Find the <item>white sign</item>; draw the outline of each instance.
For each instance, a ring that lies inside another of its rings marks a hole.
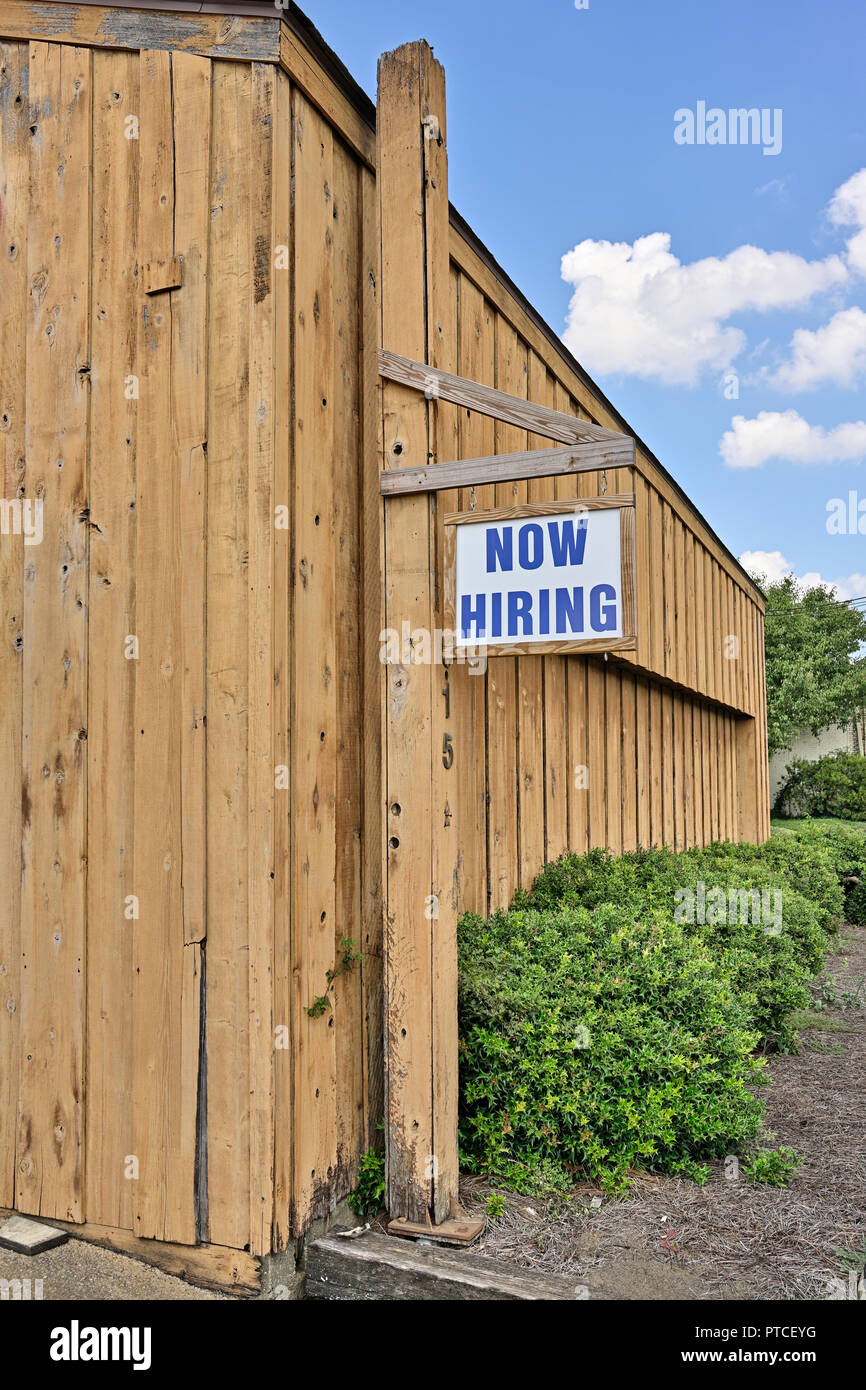
[[[456,526],[456,601],[454,614],[457,646],[524,646],[574,641],[612,641],[624,637],[621,550],[621,513],[616,507],[606,509],[464,522]]]

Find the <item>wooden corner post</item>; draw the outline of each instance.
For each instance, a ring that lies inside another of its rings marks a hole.
[[[437,1225],[455,1216],[458,1190],[457,1123],[458,1077],[456,899],[453,889],[458,864],[459,806],[453,784],[453,711],[446,690],[448,672],[438,651],[437,633],[442,633],[441,532],[435,495],[384,498],[385,616],[389,635],[385,726],[386,864],[385,919],[385,1043],[388,1206],[393,1220]],[[379,197],[381,346],[422,363],[453,371],[457,357],[450,312],[449,219],[444,71],[425,42],[405,45],[379,59],[376,175]],[[381,466],[385,471],[435,463],[454,444],[455,409],[397,382],[381,381]]]

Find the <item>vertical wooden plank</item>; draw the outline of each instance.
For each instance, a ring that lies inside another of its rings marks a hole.
[[[699,689],[698,659],[697,654],[695,571],[695,539],[692,530],[685,527],[684,574],[684,588],[682,601],[685,610],[684,617],[686,633],[685,641],[687,657],[687,677],[685,682],[692,691]]]
[[[694,584],[695,600],[696,645],[697,689],[702,695],[707,695],[707,640],[705,590],[705,576],[706,572],[704,547],[696,539],[694,549],[695,575]]]
[[[134,864],[135,660],[127,658],[127,638],[135,635],[136,453],[138,404],[129,389],[137,372],[137,324],[140,299],[137,280],[139,142],[126,138],[127,116],[140,113],[138,54],[97,50],[93,57],[93,273],[91,325],[90,562],[89,760],[101,773],[90,781],[88,800],[88,841],[99,848],[99,872],[88,876],[88,896],[86,1210],[88,1221],[131,1230],[134,1183],[126,1177],[125,1159],[132,1149],[132,1036],[134,923],[128,916],[128,899],[135,893]]]
[[[292,779],[295,1009],[295,1232],[330,1210],[332,1169],[336,1148],[336,1047],[330,1007],[319,1017],[307,1013],[327,992],[328,972],[334,970],[337,764],[338,758],[334,474],[330,465],[334,452],[337,405],[333,215],[334,143],[330,128],[296,88],[293,93],[295,222],[294,261],[295,301],[295,537]]]
[[[683,701],[683,741],[684,751],[683,792],[685,815],[685,848],[694,847],[697,841],[695,823],[695,806],[699,793],[696,783],[694,760],[693,725],[694,701],[686,697]]]
[[[737,836],[740,841],[757,842],[759,821],[757,747],[757,720],[750,718],[737,720],[736,727],[737,829]]]
[[[201,942],[204,936],[204,573],[205,335],[208,219],[209,65],[206,59],[144,50],[140,60],[141,160],[138,247],[142,263],[153,265],[184,257],[184,288],[142,297],[138,336],[139,432],[162,467],[137,470],[136,634],[141,652],[136,667],[135,883],[140,915],[134,934],[133,1149],[140,1166],[134,1196],[134,1230],[141,1236],[188,1243],[196,1239],[195,1169],[202,984]]]
[[[547,782],[545,764],[545,695],[544,690],[545,658],[528,656],[520,658],[518,665],[519,706],[518,711],[519,797],[520,818],[519,841],[519,886],[528,889],[544,862],[546,850],[545,814],[545,797]],[[541,404],[551,404],[553,394],[546,368],[535,354],[527,351],[523,384],[528,398]],[[525,499],[531,503],[554,499],[554,479],[540,479],[528,482]],[[530,432],[526,443],[529,449],[544,447],[547,442]]]
[[[703,779],[702,785],[703,793],[703,827],[704,845],[708,844],[714,839],[713,811],[712,748],[710,734],[710,708],[704,704],[702,708],[701,730]]]
[[[693,786],[694,832],[696,845],[701,847],[705,844],[704,829],[705,780],[704,774],[702,730],[702,705],[697,701],[692,701],[692,763],[694,774]]]
[[[620,671],[617,667],[605,662],[603,669],[605,680],[605,806],[606,842],[614,854],[622,851],[623,832],[623,800],[624,796],[622,752],[622,708]]]
[[[663,580],[653,591],[650,615],[650,635],[651,671],[663,675],[665,670],[665,616],[666,598]],[[647,579],[660,574],[664,564],[662,500],[656,490],[648,485],[649,518],[650,572]]]
[[[278,69],[275,94],[275,148],[273,208],[273,280],[275,352],[274,372],[275,412],[274,503],[282,510],[274,536],[273,614],[274,667],[272,767],[290,768],[291,672],[291,521],[293,506],[292,447],[292,360],[293,338],[292,290],[291,157],[292,125],[290,80]],[[291,781],[288,787],[276,791],[274,806],[274,1011],[272,1019],[274,1055],[274,1189],[273,1250],[285,1250],[290,1240],[290,1210],[292,1178],[292,1102],[293,1022],[292,999],[290,845],[291,819]],[[378,666],[378,631],[382,624],[377,624],[367,656]],[[375,846],[381,853],[381,840]]]
[[[672,699],[672,724],[673,746],[672,751],[673,771],[674,819],[674,834],[676,849],[681,850],[685,848],[686,838],[686,811],[687,791],[685,783],[684,722],[683,699],[679,692],[674,692]]]
[[[458,1199],[459,1175],[457,1144],[458,1112],[457,911],[463,825],[462,773],[444,754],[448,736],[462,763],[466,756],[466,669],[448,672],[454,688],[451,700],[446,698],[444,674],[438,664],[433,668],[432,707],[432,858],[433,892],[439,912],[432,924],[432,1116],[433,1144],[424,1167],[432,1181],[432,1217],[438,1223],[452,1216]],[[420,45],[420,115],[423,128],[423,176],[427,341],[425,360],[442,369],[456,371],[457,349],[451,306],[450,240],[445,73],[427,45]],[[428,410],[429,452],[434,461],[453,457],[458,441],[457,409],[440,401]],[[444,532],[437,497],[431,499],[431,566],[433,570],[435,630],[444,632]],[[457,493],[443,493],[442,504],[456,505]]]
[[[690,655],[687,634],[688,612],[688,600],[685,583],[685,551],[686,543],[685,528],[681,519],[675,515],[673,519],[674,560],[675,580],[675,677],[681,685],[693,685],[694,678],[690,666]]]
[[[250,1240],[249,1194],[250,1050],[248,713],[249,709],[249,617],[248,574],[250,505],[247,460],[250,441],[250,317],[256,259],[251,240],[251,71],[243,64],[214,62],[212,70],[208,307],[207,646],[207,875],[208,933],[206,951],[207,1189],[208,1238],[213,1242],[241,1248]]]
[[[388,907],[386,917],[387,1114],[389,1206],[392,1216],[445,1219],[457,1198],[457,1111],[456,918],[451,886],[458,859],[458,808],[449,817],[444,799],[453,767],[442,742],[449,731],[443,697],[435,691],[439,673],[433,665],[412,660],[390,666],[388,708]],[[380,59],[377,140],[381,249],[382,341],[394,350],[435,365],[451,357],[454,345],[446,340],[449,292],[447,172],[444,72],[426,44],[409,44]],[[386,509],[386,622],[400,631],[404,621],[430,638],[441,613],[443,594],[436,584],[440,544],[434,504],[427,498],[405,498]],[[383,467],[403,467],[436,456],[440,425],[450,432],[450,423],[418,395],[386,384],[383,388]]]
[[[637,717],[636,680],[629,671],[622,671],[621,683],[622,770],[621,775],[622,837],[622,851],[627,852],[636,849],[639,841],[637,788]]]
[[[248,418],[248,644],[247,788],[249,917],[249,1078],[250,1100],[249,1141],[249,1248],[257,1256],[271,1249],[274,1183],[274,1049],[273,1045],[274,843],[275,797],[284,798],[284,791],[276,791],[273,752],[275,650],[272,606],[275,551],[275,511],[274,480],[277,410],[285,406],[276,393],[275,373],[276,325],[274,228],[274,173],[278,159],[288,154],[284,146],[277,148],[275,84],[277,70],[265,64],[251,64],[249,241],[255,255],[249,330],[250,396]]]
[[[479,668],[468,677],[469,718],[473,729],[473,739],[465,759],[463,793],[465,800],[462,810],[464,831],[463,902],[464,908],[486,915],[489,907],[487,805],[487,719],[488,675]],[[464,276],[459,276],[458,374],[490,386],[495,384],[494,325],[490,307],[476,286]],[[465,458],[489,456],[494,450],[494,423],[493,418],[462,409],[459,413],[459,456]],[[475,489],[462,489],[460,497],[460,509],[483,509],[494,505],[495,491],[492,485]]]
[[[664,666],[659,672],[672,681],[677,678],[676,623],[676,564],[674,542],[674,515],[668,502],[661,501],[662,523],[661,571],[660,576],[663,596],[664,632]]]
[[[636,680],[636,714],[635,718],[637,778],[637,847],[648,847],[652,843],[651,836],[650,802],[651,770],[649,688],[644,680]]]
[[[542,659],[540,686],[543,703],[543,746],[539,752],[543,767],[543,805],[540,809],[544,835],[544,859],[549,862],[555,860],[565,850],[567,842],[567,762],[565,657],[550,656]],[[556,392],[554,379],[535,353],[529,353],[529,399],[555,409]],[[529,485],[529,502],[553,501],[556,494],[556,478],[533,480]],[[529,448],[545,448],[550,442],[530,433]]]
[[[359,165],[346,148],[335,143],[332,229],[334,268],[335,386],[334,460],[341,478],[334,495],[337,714],[336,913],[333,924],[335,960],[342,959],[344,938],[360,943],[362,916],[361,885],[362,794],[360,732],[361,725],[360,634],[361,555],[358,520],[362,506],[361,481],[362,470],[361,399],[363,384],[360,372],[362,280]],[[363,1018],[360,969],[353,968],[335,980],[333,1006],[336,1053],[336,1176],[333,1195],[337,1201],[352,1189],[364,1140]]]
[[[589,847],[590,789],[590,775],[588,747],[587,682],[588,658],[574,656],[565,658],[566,671],[568,768],[568,848],[571,853],[584,854]]]
[[[650,813],[651,843],[654,848],[664,844],[663,819],[663,804],[661,771],[664,754],[662,736],[661,688],[654,683],[649,686],[649,731],[650,795]]]
[[[18,1102],[18,1068],[20,993],[22,836],[25,801],[22,795],[23,644],[23,595],[25,556],[33,548],[24,544],[23,534],[0,537],[0,759],[7,791],[0,800],[0,880],[5,886],[4,910],[0,916],[0,1116],[0,1205],[11,1208],[15,1201],[15,1118]],[[26,402],[26,353],[28,306],[29,141],[29,51],[27,43],[0,43],[0,302],[0,499],[20,501],[25,492]]]
[[[604,847],[608,841],[606,811],[609,787],[606,757],[607,749],[607,733],[606,688],[604,664],[589,658],[586,669],[587,715],[587,760],[589,787],[588,847]]]
[[[716,639],[717,627],[713,598],[714,592],[714,573],[715,563],[708,551],[704,550],[704,629],[706,637],[707,680],[706,691],[709,698],[717,698],[717,643]]]
[[[661,742],[659,752],[661,763],[662,793],[662,842],[671,849],[675,846],[674,760],[673,735],[673,701],[671,691],[663,687],[661,694]]]
[[[91,52],[69,46],[33,43],[30,52],[31,197],[27,244],[30,309],[26,348],[27,412],[27,496],[45,501],[45,538],[25,556],[24,616],[23,849],[20,1051],[16,1201],[20,1210],[77,1221],[83,1220],[84,1009],[86,884],[88,541],[87,430],[88,426],[91,91]]]
[[[432,669],[413,660],[414,651],[388,667],[386,773],[388,853],[385,928],[386,1117],[389,1210],[423,1219],[432,1199],[432,1184],[423,1171],[433,1144],[431,1105],[433,1039],[429,1003],[432,988],[429,931],[422,928],[425,901],[432,898]],[[426,268],[423,243],[423,194],[417,183],[420,176],[421,81],[417,54],[406,48],[380,61],[377,127],[382,326],[381,341],[417,361],[426,358]],[[432,629],[430,506],[426,498],[392,499],[385,508],[386,626],[401,634],[405,621],[411,633]],[[383,383],[383,468],[426,463],[429,448],[427,411],[419,396]],[[422,214],[410,220],[405,211],[410,205]]]
[[[637,629],[638,645],[636,656],[637,664],[646,669],[652,667],[651,622],[652,566],[655,562],[650,553],[650,505],[648,484],[637,467],[634,471],[633,489],[635,496]]]
[[[523,658],[495,658],[496,676],[496,700],[488,702],[488,715],[492,722],[488,737],[490,752],[489,787],[491,827],[491,876],[499,885],[494,906],[505,906],[520,883],[521,835],[531,834],[523,808],[524,779],[532,776],[532,767],[523,765],[520,748],[523,670]],[[496,322],[496,386],[514,396],[526,397],[528,365],[526,348],[509,322],[500,314]],[[526,450],[528,433],[497,421],[495,428],[495,453]],[[527,501],[527,484],[515,481],[495,486],[496,506],[518,505]]]

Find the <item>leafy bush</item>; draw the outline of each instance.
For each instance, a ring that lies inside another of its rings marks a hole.
[[[543,912],[522,908],[496,914],[488,923],[471,916],[462,922],[460,1007],[463,1101],[461,1144],[465,1162],[476,1171],[492,1173],[521,1190],[568,1185],[580,1169],[615,1190],[625,1185],[630,1167],[657,1168],[703,1177],[702,1159],[722,1156],[754,1137],[763,1109],[748,1088],[761,1078],[762,1063],[752,1055],[760,1036],[752,1021],[753,998],[734,989],[719,969],[711,947],[659,909],[636,921],[629,909],[605,903],[592,911],[570,905]]]
[[[857,925],[866,925],[866,824],[850,824],[804,821],[777,828],[771,844],[783,846],[794,840],[793,863],[801,851],[795,846],[807,844],[823,852],[844,892],[843,915],[847,922]]]
[[[866,819],[866,757],[839,751],[825,756],[813,762],[796,759],[786,768],[786,779],[776,799],[776,814],[813,816],[826,816],[855,821]]]
[[[752,1149],[764,1109],[752,1089],[763,1077],[759,1045],[789,1048],[797,1043],[791,1014],[810,1005],[809,981],[821,970],[830,936],[845,916],[845,897],[841,882],[866,854],[866,838],[809,829],[781,833],[762,846],[719,843],[678,854],[657,848],[615,857],[603,849],[564,857],[541,872],[532,887],[487,921],[470,914],[460,922],[461,1146],[464,1165],[526,1191],[569,1186],[581,1172],[615,1191],[626,1186],[631,1168],[685,1173],[701,1180],[708,1160]]]
[[[377,1213],[383,1204],[385,1189],[385,1159],[371,1149],[361,1157],[359,1169],[357,1190],[349,1195],[348,1202],[353,1211],[361,1218]]]
[[[743,1163],[744,1172],[748,1180],[754,1185],[763,1184],[779,1187],[786,1187],[801,1161],[791,1148],[783,1145],[776,1150],[761,1148]]]

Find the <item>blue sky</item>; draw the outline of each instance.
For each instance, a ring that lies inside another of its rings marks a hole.
[[[364,88],[374,97],[377,55],[405,40],[426,37],[447,69],[450,197],[492,252],[681,484],[732,550],[772,574],[785,571],[839,583],[840,597],[866,595],[866,103],[864,96],[866,7],[861,0],[729,0],[723,7],[686,0],[591,0],[579,10],[573,0],[497,0],[364,0],[307,0],[306,11]],[[768,112],[762,144],[729,142],[729,112],[743,107]],[[827,504],[854,491],[862,505],[862,532],[829,533]],[[706,143],[677,143],[674,130],[696,139],[700,122]]]

